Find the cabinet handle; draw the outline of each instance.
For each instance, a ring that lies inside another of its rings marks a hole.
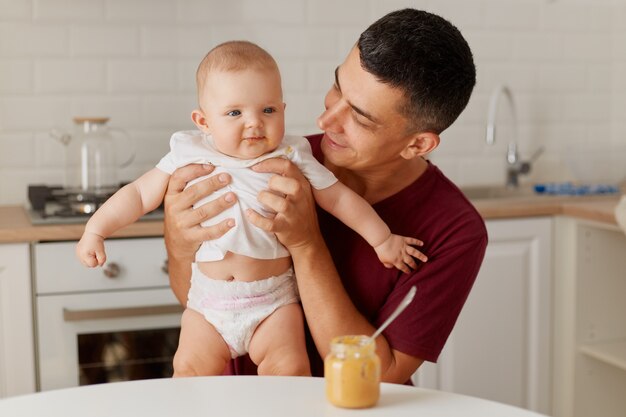
[[[137,307],[116,308],[106,309],[78,310],[74,310],[63,308],[63,317],[65,322],[109,319],[126,318],[140,316],[146,316],[166,314],[181,314],[184,308],[178,304],[172,304],[170,305],[157,305]]]
[[[166,273],[164,274],[169,274],[169,260],[170,259],[166,258],[163,263],[162,267],[161,268],[162,272]]]
[[[121,270],[120,266],[116,263],[114,262],[110,262],[105,265],[103,269],[103,274],[108,278],[117,278],[119,275]]]

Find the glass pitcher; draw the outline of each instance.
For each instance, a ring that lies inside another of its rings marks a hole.
[[[78,192],[99,194],[108,193],[119,188],[118,175],[118,170],[131,164],[135,156],[135,146],[133,138],[124,130],[106,125],[110,118],[88,117],[75,117],[73,120],[75,124],[73,133],[69,134],[56,129],[51,130],[51,135],[65,146],[66,159],[65,186]],[[120,155],[122,148],[126,155]]]

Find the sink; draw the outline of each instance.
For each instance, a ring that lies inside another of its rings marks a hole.
[[[461,187],[461,190],[469,200],[486,199],[513,198],[538,196],[532,187],[528,186],[522,186],[515,188],[510,188],[500,185],[486,185],[482,186],[471,186]]]

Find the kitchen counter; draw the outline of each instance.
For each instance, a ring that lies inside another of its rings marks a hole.
[[[24,242],[47,241],[79,240],[82,235],[84,228],[84,224],[76,224],[32,225],[24,207],[20,206],[0,206],[0,243],[11,243]],[[115,233],[112,237],[140,237],[163,236],[163,222],[159,220],[157,221],[139,221],[122,229]]]
[[[562,215],[610,224],[617,224],[614,214],[614,209],[619,199],[619,195],[574,197],[562,196],[536,196],[512,198],[475,199],[471,201],[485,220],[504,218],[511,218],[545,216]]]
[[[559,215],[563,215],[610,224],[616,224],[613,210],[618,200],[618,195],[590,197],[531,196],[508,198],[499,198],[477,199],[472,201],[485,220],[496,219]],[[8,243],[46,241],[77,240],[81,237],[85,224],[32,225],[23,206],[0,206],[0,243]],[[112,237],[140,237],[163,236],[163,222],[151,220],[137,222],[115,233]]]

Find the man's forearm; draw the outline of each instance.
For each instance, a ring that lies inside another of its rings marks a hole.
[[[333,337],[349,334],[358,334],[371,335],[375,329],[356,308],[345,290],[326,246],[322,241],[303,247],[295,248],[291,250],[300,295],[307,322],[319,353],[324,358],[330,350],[330,343]],[[395,361],[394,353],[383,336],[377,338],[377,353],[381,360],[381,367],[383,371],[383,380],[401,383],[406,382],[405,372],[398,373],[394,368]]]
[[[194,260],[193,257],[189,259],[185,259],[177,258],[168,251],[168,265],[170,284],[171,288],[181,305],[186,306],[187,302],[187,298],[190,286],[191,270],[191,265]]]

